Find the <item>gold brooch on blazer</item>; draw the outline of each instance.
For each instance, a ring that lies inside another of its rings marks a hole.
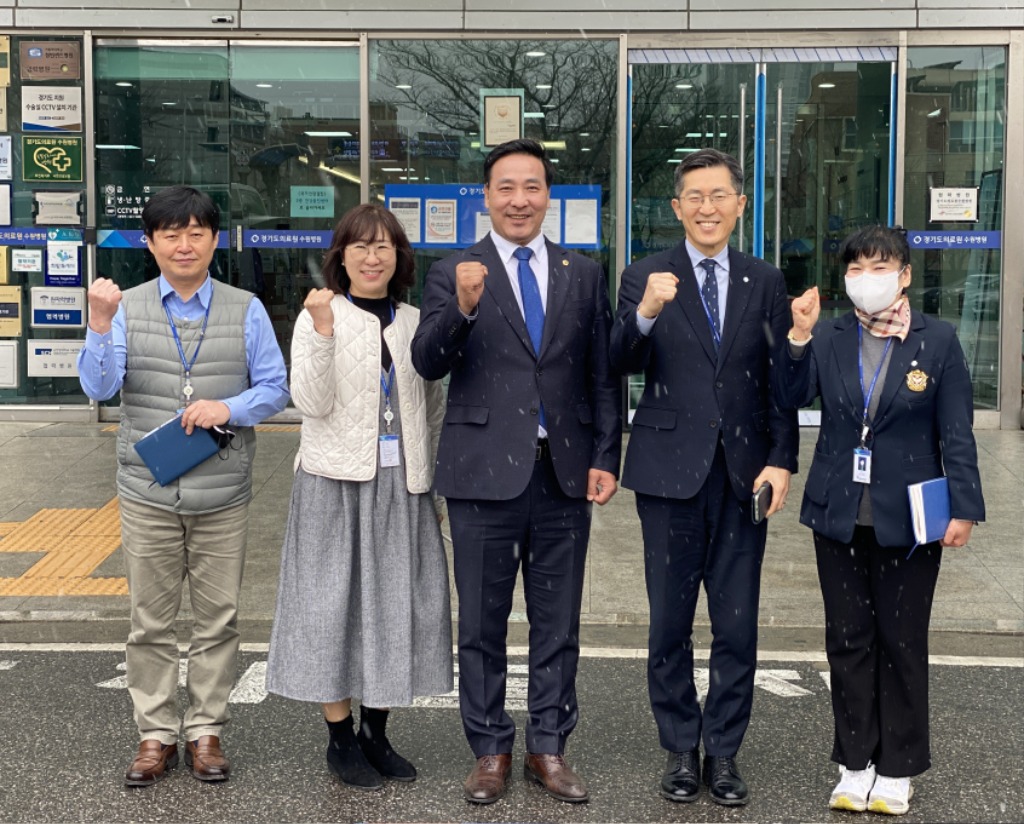
[[[919,369],[914,369],[906,375],[906,384],[909,390],[916,392],[923,392],[927,387],[929,378],[926,373]]]

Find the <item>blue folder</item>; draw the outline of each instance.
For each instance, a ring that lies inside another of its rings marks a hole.
[[[153,430],[135,444],[136,451],[151,472],[154,479],[164,487],[218,452],[218,444],[211,431],[198,427],[194,428],[192,435],[188,435],[181,423],[181,417],[177,416],[161,426]]]
[[[944,537],[950,521],[950,498],[947,477],[941,477],[924,482],[908,485],[908,492],[910,503],[913,529],[917,545],[937,541]]]

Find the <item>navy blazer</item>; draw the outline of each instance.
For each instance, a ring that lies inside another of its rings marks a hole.
[[[540,353],[535,352],[504,266],[489,235],[485,239],[430,266],[424,288],[419,326],[411,344],[414,368],[428,381],[450,376],[446,412],[438,450],[435,487],[438,494],[448,497],[506,501],[523,493],[535,467],[539,407],[543,400],[552,461],[562,492],[573,498],[585,498],[589,468],[603,469],[618,476],[621,442],[621,383],[609,372],[608,339],[612,320],[604,272],[597,262],[547,241],[549,277],[545,322]],[[465,320],[458,306],[455,284],[456,265],[464,261],[481,261],[489,271],[474,321]]]
[[[733,489],[740,500],[749,500],[755,478],[768,464],[796,472],[799,434],[796,411],[779,409],[772,396],[770,374],[775,341],[785,339],[789,325],[789,311],[782,272],[759,259],[729,249],[729,284],[721,346],[717,354],[685,242],[668,251],[644,259],[623,271],[611,348],[612,368],[622,374],[644,372],[647,384],[635,412],[623,474],[623,486],[653,496],[683,499],[697,495],[708,476],[720,436]],[[640,333],[635,315],[651,272],[673,272],[679,279],[676,300],[665,306],[648,337]]]
[[[907,485],[946,475],[949,483],[953,519],[983,521],[985,514],[973,430],[973,392],[965,358],[952,324],[913,311],[906,341],[895,340],[873,425],[871,482],[868,489],[875,534],[880,545],[906,547],[914,544]],[[780,357],[785,366],[774,389],[780,403],[794,407],[808,406],[819,395],[822,403],[821,427],[801,507],[801,523],[831,539],[846,543],[852,538],[863,485],[853,481],[853,449],[859,446],[864,403],[858,363],[858,321],[852,311],[837,318],[819,321],[803,358],[793,359],[786,344]]]

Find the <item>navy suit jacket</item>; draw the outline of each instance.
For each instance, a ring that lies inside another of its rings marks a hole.
[[[875,535],[880,545],[906,547],[914,544],[907,485],[947,475],[953,519],[983,521],[985,514],[973,430],[973,397],[971,379],[953,325],[913,311],[909,335],[904,342],[895,340],[873,425],[871,484],[869,490]],[[819,395],[822,403],[821,427],[804,494],[800,522],[836,541],[850,542],[864,485],[853,481],[853,449],[859,446],[864,402],[858,363],[858,323],[852,311],[838,318],[819,321],[803,358],[793,359],[785,345],[780,357],[785,367],[775,388],[780,403],[794,407],[808,406]],[[920,375],[908,381],[909,373],[923,373],[927,379],[923,391],[914,391],[910,385],[920,388]]]
[[[730,480],[736,496],[748,501],[756,477],[766,465],[797,471],[798,429],[796,411],[781,411],[772,397],[770,374],[775,341],[785,339],[789,325],[789,311],[782,272],[761,260],[729,249],[730,276],[721,346],[717,354],[685,242],[672,249],[644,259],[623,271],[611,348],[612,368],[621,373],[645,373],[646,386],[635,412],[623,474],[623,485],[640,493],[682,500],[696,495],[708,477],[718,440],[722,440]],[[679,277],[676,300],[665,306],[648,337],[639,333],[635,311],[643,296],[649,274],[664,271]]]
[[[540,353],[534,351],[522,313],[495,246],[490,237],[433,265],[426,276],[419,325],[411,346],[414,368],[428,381],[450,375],[446,412],[438,450],[435,489],[442,496],[488,500],[510,500],[524,491],[534,471],[540,404],[544,405],[551,457],[562,492],[571,497],[585,498],[589,468],[603,469],[618,476],[621,442],[621,382],[609,372],[608,339],[612,320],[604,271],[594,261],[547,241],[549,280],[544,329]],[[489,271],[474,321],[465,320],[457,304],[455,268],[462,261],[481,261]]]

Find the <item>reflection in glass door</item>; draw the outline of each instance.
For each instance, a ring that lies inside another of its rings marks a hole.
[[[742,160],[748,205],[732,242],[735,247],[770,260],[784,271],[790,295],[816,284],[824,290],[828,308],[838,308],[844,299],[836,255],[841,238],[857,226],[891,220],[891,180],[893,63],[896,49],[808,49],[630,50],[632,85],[631,256],[636,259],[677,244],[682,234],[670,207],[673,172],[683,156],[704,147],[718,148]]]
[[[256,293],[269,312],[285,356],[289,355],[291,331],[308,287],[315,282],[323,252],[320,246],[344,211],[359,202],[359,98],[358,49],[347,43],[255,44],[221,41],[150,41],[100,40],[95,51],[98,222],[97,275],[113,278],[123,289],[157,276],[156,266],[140,240],[142,207],[149,195],[168,185],[190,184],[210,194],[221,210],[221,239],[211,269],[214,277]]]

